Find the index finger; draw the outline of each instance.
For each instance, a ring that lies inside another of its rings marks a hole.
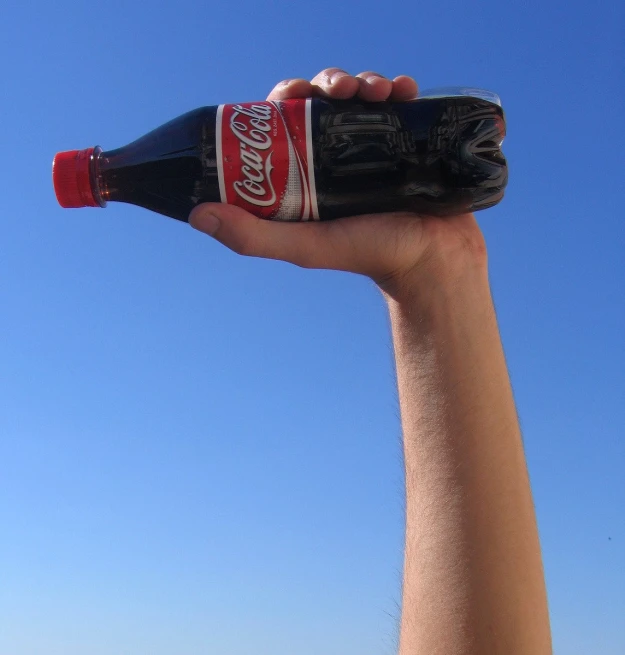
[[[313,85],[307,80],[300,78],[294,78],[281,81],[274,88],[267,97],[267,101],[277,101],[295,98],[307,98],[315,95]]]
[[[320,97],[340,99],[346,99],[354,97],[358,92],[360,86],[357,79],[340,68],[333,67],[325,69],[316,75],[311,82],[301,78],[287,79],[277,84],[267,97],[268,101],[276,101],[297,98]]]

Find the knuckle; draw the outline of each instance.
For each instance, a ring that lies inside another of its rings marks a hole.
[[[384,76],[376,72],[372,71],[365,71],[363,72],[358,74],[357,77],[361,78],[366,79],[374,77],[384,78]]]
[[[319,267],[314,265],[312,259],[305,255],[303,256],[299,256],[292,259],[290,263],[291,263],[303,269],[310,270],[314,269]]]
[[[312,269],[319,268],[319,257],[315,254],[313,249],[309,247],[305,247],[293,248],[288,258],[289,262],[303,269]]]
[[[256,244],[254,238],[248,234],[239,234],[232,239],[229,245],[231,250],[232,250],[237,254],[244,256],[254,256],[256,253]]]
[[[314,81],[321,83],[329,84],[336,73],[345,73],[345,71],[338,67],[331,67],[325,69],[321,71],[315,76]]]
[[[331,68],[324,69],[322,72],[323,75],[331,76],[335,73],[340,72],[345,72],[342,68],[338,67],[329,67]]]
[[[273,94],[278,94],[282,93],[287,89],[290,84],[291,80],[287,79],[286,79],[277,83],[273,88],[271,92]]]
[[[331,256],[329,249],[330,244],[324,236],[327,232],[325,224],[310,223],[306,226],[302,225],[301,237],[291,244],[289,261],[303,269],[316,269],[329,267]]]

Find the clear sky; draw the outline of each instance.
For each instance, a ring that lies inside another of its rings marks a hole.
[[[252,655],[391,655],[395,652],[403,533],[400,431],[388,324],[382,299],[370,281],[347,274],[301,270],[282,263],[240,258],[186,225],[139,208],[112,204],[106,209],[63,210],[56,205],[49,172],[56,151],[91,146],[118,147],[187,110],[203,105],[262,99],[276,82],[287,77],[310,77],[326,66],[414,75],[422,86],[477,85],[500,93],[507,115],[510,182],[504,202],[478,216],[489,245],[492,285],[521,419],[539,521],[557,655],[622,655],[625,651],[625,225],[623,208],[624,28],[622,3],[537,0],[522,2],[354,2],[189,2],[112,0],[106,2],[4,0],[0,14],[1,97],[0,394],[0,655]]]

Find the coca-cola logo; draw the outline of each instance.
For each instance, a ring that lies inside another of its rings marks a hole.
[[[298,99],[282,102],[263,101],[254,103],[226,104],[218,108],[216,118],[216,149],[221,202],[240,206],[258,217],[273,220],[306,220],[318,217],[314,179],[309,172],[313,170],[312,135],[310,122],[312,105],[310,100]]]
[[[261,207],[270,207],[276,202],[276,193],[271,179],[273,150],[272,149],[273,142],[271,136],[272,127],[271,123],[272,105],[268,104],[264,105],[255,104],[247,107],[239,105],[234,105],[229,125],[232,132],[239,142],[239,153],[242,164],[240,172],[241,177],[232,184],[237,195],[249,203]]]

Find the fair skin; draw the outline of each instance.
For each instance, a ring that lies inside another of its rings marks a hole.
[[[441,219],[405,213],[366,215],[319,223],[279,223],[258,219],[233,205],[205,204],[194,209],[189,222],[239,254],[284,260],[303,267],[341,270],[368,276],[379,286],[388,306],[391,321],[403,434],[406,483],[406,525],[399,655],[548,655],[552,652],[548,612],[538,533],[518,420],[489,286],[485,241],[473,214]],[[335,68],[323,71],[310,82],[300,79],[279,83],[268,97],[272,100],[316,96],[346,99],[356,96],[368,101],[414,99],[418,89],[413,79],[402,75],[391,81],[370,71],[354,77]]]

